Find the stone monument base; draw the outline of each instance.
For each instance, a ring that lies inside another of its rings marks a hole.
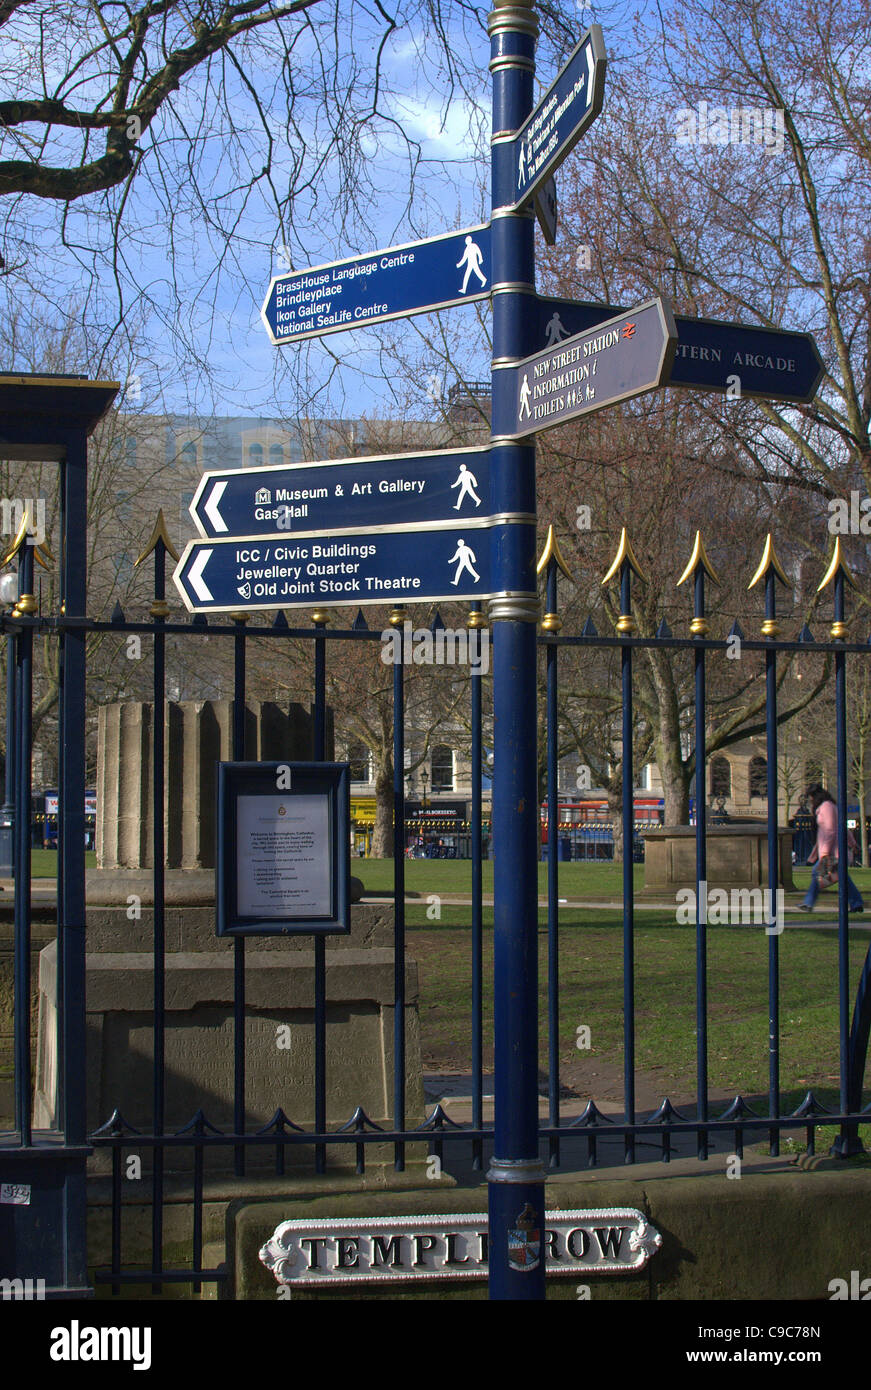
[[[233,1133],[235,943],[215,938],[213,906],[166,909],[165,1032],[165,1133],[187,1126],[199,1109],[218,1130]],[[153,940],[153,912],[143,907],[140,920],[130,921],[124,908],[89,908],[86,967],[88,1131],[106,1124],[117,1106],[130,1127],[152,1133],[154,979],[152,951],[143,948]],[[326,1076],[328,1129],[346,1122],[359,1104],[374,1123],[392,1128],[394,996],[392,911],[377,906],[354,906],[350,936],[329,938],[326,953]],[[266,1125],[280,1106],[292,1122],[311,1129],[314,1122],[314,955],[310,937],[248,939],[245,954],[245,1088],[247,1133]],[[54,941],[40,953],[38,1049],[34,1123],[37,1128],[56,1127],[56,1047],[57,949]],[[424,1113],[416,962],[407,959],[405,980],[407,1124],[420,1124]],[[216,1172],[232,1166],[233,1146],[220,1146],[207,1154],[207,1171]],[[314,1157],[310,1145],[286,1146],[286,1165],[310,1165]],[[275,1162],[275,1146],[249,1147],[250,1166]],[[190,1166],[190,1149],[167,1149],[167,1168]],[[330,1166],[354,1164],[354,1149],[344,1146],[330,1151]],[[103,1169],[110,1155],[100,1147],[96,1166]],[[143,1172],[150,1167],[150,1151],[142,1149]]]
[[[767,822],[761,820],[738,822],[722,826],[709,826],[706,831],[707,881],[709,888],[769,888]],[[645,832],[644,894],[673,897],[678,889],[696,887],[696,831],[694,826],[671,826]],[[792,875],[792,830],[780,826],[777,831],[779,847],[779,885],[787,891],[794,891]]]

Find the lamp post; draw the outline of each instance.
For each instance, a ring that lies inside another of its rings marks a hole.
[[[13,639],[7,634],[6,651],[6,749],[4,783],[4,801],[0,813],[0,876],[13,877],[14,801],[14,788],[15,764],[14,689],[15,667]],[[19,587],[17,575],[9,571],[0,578],[0,604],[12,608],[17,600]]]

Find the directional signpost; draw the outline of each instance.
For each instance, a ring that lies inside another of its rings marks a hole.
[[[444,308],[489,297],[491,290],[490,253],[490,227],[484,225],[274,277],[260,314],[274,345],[280,345]]]
[[[415,453],[390,457],[370,457],[266,468],[217,471],[204,474],[189,510],[202,537],[263,536],[283,532],[335,531],[381,528],[387,518],[390,527],[427,528],[430,524],[489,515],[489,448],[484,448]]]
[[[273,343],[279,346],[489,297],[494,286],[491,449],[324,462],[276,469],[215,472],[205,475],[191,507],[202,538],[188,543],[173,577],[189,611],[206,612],[488,599],[493,638],[493,701],[494,985],[495,1123],[489,1182],[489,1274],[492,1299],[544,1299],[544,1186],[538,1114],[538,770],[535,744],[538,599],[535,576],[535,432],[668,384],[727,391],[737,376],[740,394],[789,401],[811,400],[823,368],[811,337],[675,316],[659,296],[629,310],[534,297],[534,226],[526,211],[532,199],[548,242],[557,236],[555,171],[602,108],[606,58],[601,29],[592,25],[535,109],[530,112],[537,22],[533,0],[496,4],[490,17],[493,129],[491,178],[493,235],[489,224],[273,278],[261,313]]]
[[[192,541],[186,546],[173,577],[189,611],[205,613],[266,610],[329,605],[363,605],[441,600],[474,600],[492,598],[490,520],[482,522],[459,522],[448,527],[428,529],[424,546],[418,533],[388,529],[265,539],[260,537]],[[498,526],[500,533],[516,528],[506,525]]]
[[[737,378],[741,396],[806,403],[814,398],[823,373],[823,365],[811,334],[761,328],[708,319],[675,315],[678,339],[670,374],[663,384],[713,391],[727,391]],[[537,304],[539,340],[548,346],[600,324],[624,312],[618,307],[539,297]]]
[[[505,434],[517,439],[655,389],[667,381],[678,336],[669,303],[659,296],[579,334],[569,337],[511,367],[498,368],[498,389],[514,406],[514,421]]]
[[[515,175],[513,208],[517,209],[534,196],[553,174],[601,110],[604,92],[606,57],[601,28],[594,24],[573,51],[563,69],[513,139],[512,146]]]

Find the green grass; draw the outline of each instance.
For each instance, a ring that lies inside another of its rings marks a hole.
[[[768,1085],[768,942],[762,927],[721,927],[708,930],[709,1083],[711,1090],[749,1095],[766,1093]],[[695,1086],[695,929],[642,923],[635,930],[636,1067],[660,1083],[662,1092],[691,1094]],[[803,1095],[810,1087],[835,1100],[838,1081],[837,945],[834,934],[794,929],[780,938],[781,1089]],[[560,931],[560,1005],[559,1050],[561,1065],[581,1072],[590,1060],[619,1071],[623,1055],[622,932],[617,925],[568,927]],[[407,947],[420,966],[422,1039],[428,1067],[451,1069],[467,1066],[470,1046],[471,942],[462,940],[455,927],[412,931]],[[484,1038],[491,1036],[492,935],[484,934]],[[852,991],[866,954],[867,937],[853,942],[850,957]],[[544,1069],[548,1052],[544,989],[540,991],[540,1060]],[[580,1023],[591,1027],[591,1049],[580,1053],[575,1044]],[[539,979],[546,979],[547,941],[539,937]]]
[[[590,861],[559,864],[559,897],[597,900],[622,900],[622,863]],[[471,894],[472,866],[469,860],[405,860],[405,882],[407,894],[433,894],[450,895]],[[352,873],[362,881],[367,894],[377,896],[393,894],[394,868],[392,859],[367,859],[352,860]],[[862,894],[871,901],[871,869],[851,868],[851,876]],[[810,879],[810,868],[798,866],[792,871],[797,892],[805,893]],[[494,861],[486,860],[482,866],[482,885],[484,894],[492,894]],[[547,863],[538,862],[538,884],[540,897],[547,893]],[[635,893],[641,892],[644,881],[644,865],[635,865],[633,871]],[[820,901],[831,900],[836,913],[836,893],[828,891]]]
[[[58,855],[55,850],[41,849],[32,849],[31,856],[32,878],[55,878],[57,873]],[[85,856],[86,869],[96,867],[96,854],[92,851],[86,851]]]
[[[469,860],[424,860],[405,860],[405,881],[407,893],[431,894],[471,894],[472,866]],[[605,862],[560,864],[559,885],[560,897],[619,898],[622,894],[622,865]],[[357,859],[352,862],[352,873],[361,879],[368,894],[377,895],[392,894],[394,882],[393,859]],[[482,885],[484,894],[492,894],[494,861],[486,860],[482,866]],[[547,864],[541,861],[538,866],[539,893],[543,896],[547,891]],[[634,881],[637,892],[643,885],[643,866],[634,866]]]

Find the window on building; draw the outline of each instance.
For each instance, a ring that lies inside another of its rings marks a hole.
[[[754,756],[749,762],[749,790],[751,800],[755,797],[767,799],[767,760],[760,756]]]
[[[731,767],[728,759],[722,756],[712,758],[710,765],[710,788],[711,796],[729,798],[732,794],[732,788]]]
[[[269,449],[269,462],[271,466],[280,466],[284,464],[284,446],[279,443],[273,443]]]
[[[182,464],[187,467],[196,467],[198,460],[198,451],[196,442],[192,441],[188,441],[182,448],[180,452],[180,459]]]
[[[348,749],[348,760],[350,764],[350,781],[367,783],[371,780],[370,771],[371,756],[370,751],[366,745],[360,742],[353,742]]]
[[[453,751],[449,746],[438,745],[432,750],[431,763],[431,783],[433,792],[440,791],[452,791],[454,787],[454,764]]]
[[[125,461],[128,467],[135,467],[137,463],[137,446],[138,442],[135,436],[127,435],[125,442]]]
[[[249,467],[257,467],[263,465],[264,457],[264,450],[261,444],[254,442],[248,446],[248,452],[247,463]]]

